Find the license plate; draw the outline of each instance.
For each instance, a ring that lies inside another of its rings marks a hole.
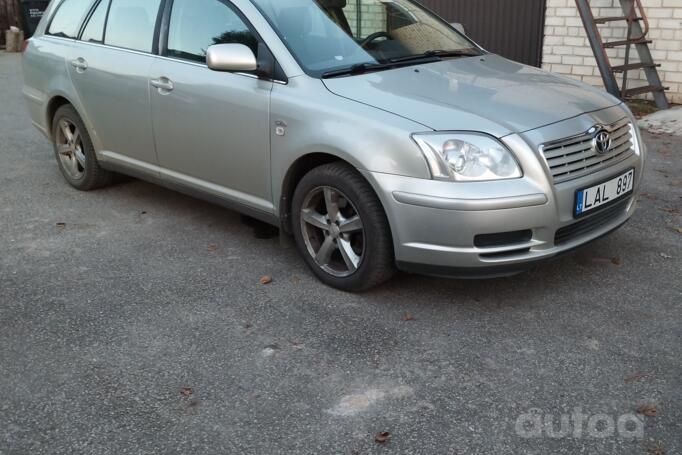
[[[624,197],[633,192],[635,170],[631,169],[623,174],[595,186],[577,191],[576,195],[575,216],[579,217],[587,213]]]

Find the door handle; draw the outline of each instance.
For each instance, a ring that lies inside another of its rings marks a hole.
[[[80,56],[79,58],[72,60],[71,60],[70,64],[77,70],[80,72],[87,70],[88,66],[87,62],[82,58]]]
[[[161,92],[169,92],[173,90],[174,86],[172,82],[168,78],[164,77],[159,78],[150,80],[150,84]]]

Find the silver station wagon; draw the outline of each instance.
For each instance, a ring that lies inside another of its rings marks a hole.
[[[593,87],[492,55],[413,0],[53,0],[24,53],[25,94],[34,124],[54,143],[55,156],[66,181],[78,190],[90,190],[110,183],[115,172],[131,175],[204,198],[272,224],[293,237],[304,260],[323,283],[349,291],[364,290],[388,280],[397,269],[440,276],[467,277],[502,276],[517,273],[595,239],[623,225],[633,213],[646,153],[632,114],[621,101]]]

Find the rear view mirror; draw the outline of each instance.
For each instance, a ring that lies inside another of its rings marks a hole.
[[[214,71],[237,72],[251,72],[257,70],[257,60],[252,50],[248,47],[242,44],[218,44],[208,47],[207,54],[207,67]]]

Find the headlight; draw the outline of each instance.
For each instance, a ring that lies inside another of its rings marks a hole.
[[[490,136],[476,133],[425,133],[412,135],[415,141],[421,149],[425,156],[434,179],[462,181],[478,181],[522,178],[522,172],[513,154],[500,142]]]

